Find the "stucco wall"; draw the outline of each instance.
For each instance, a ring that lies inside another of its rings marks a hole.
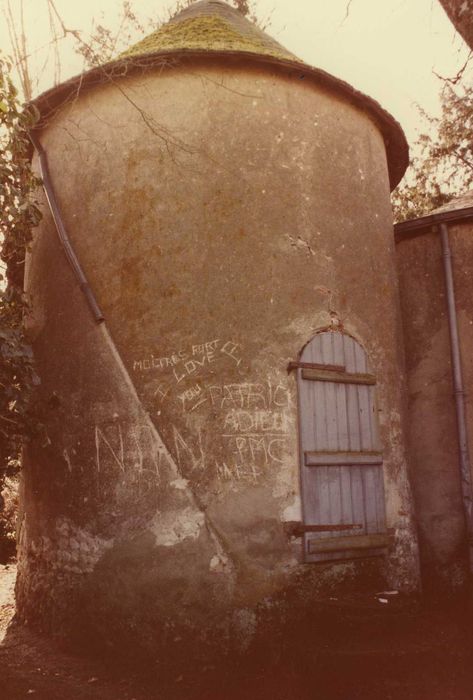
[[[397,249],[402,314],[404,330],[409,399],[409,437],[412,468],[411,473],[419,530],[419,539],[424,589],[433,592],[455,592],[467,582],[467,557],[465,520],[462,501],[455,404],[453,390],[450,344],[441,242],[438,232],[432,231],[416,237],[400,240]],[[467,406],[468,433],[472,436],[473,420],[468,387],[473,385],[473,363],[470,350],[473,339],[473,316],[471,302],[473,288],[471,256],[471,225],[464,224],[459,226],[451,226],[449,231],[457,304],[457,310]]]
[[[414,589],[417,584],[416,549],[403,434],[403,366],[386,159],[383,140],[368,115],[294,75],[281,75],[274,70],[204,62],[120,80],[79,96],[59,112],[41,134],[66,227],[105,315],[109,333],[94,323],[62,253],[47,211],[35,241],[27,270],[27,287],[34,301],[29,323],[43,381],[41,390],[47,405],[48,442],[31,448],[27,460],[18,598],[21,615],[64,627],[77,597],[82,610],[101,610],[95,620],[123,618],[130,629],[138,618],[153,638],[160,629],[164,640],[179,623],[201,629],[227,623],[245,639],[255,632],[254,606],[281,596],[290,584],[301,599],[346,582]],[[377,401],[384,455],[387,519],[396,541],[386,558],[326,567],[303,564],[300,538],[287,535],[283,522],[301,520],[295,377],[285,370],[316,331],[328,327],[346,330],[364,345],[378,380]],[[71,591],[65,599],[45,600],[46,585]]]

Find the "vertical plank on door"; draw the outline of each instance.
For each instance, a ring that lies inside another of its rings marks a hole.
[[[360,532],[381,532],[385,530],[384,483],[382,469],[379,465],[353,465],[306,467],[304,461],[304,452],[346,452],[379,451],[379,440],[373,386],[302,379],[302,371],[298,370],[301,445],[303,462],[301,466],[304,513],[306,524],[362,525]],[[300,360],[311,364],[344,366],[346,373],[366,373],[370,371],[365,351],[352,337],[339,332],[325,332],[316,335],[304,348]],[[315,533],[310,537],[330,537],[328,533]]]

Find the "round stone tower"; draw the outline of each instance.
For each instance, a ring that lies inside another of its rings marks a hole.
[[[197,2],[114,61],[56,87],[34,101],[41,115],[34,137],[43,160],[43,178],[56,223],[47,205],[26,266],[26,290],[33,300],[29,328],[42,381],[45,433],[25,455],[17,596],[20,617],[61,634],[81,630],[110,645],[130,638],[157,654],[188,649],[247,648],[263,621],[288,619],[292,611],[310,609],[315,596],[345,588],[389,586],[411,590],[417,586],[416,548],[405,454],[402,350],[389,194],[407,167],[407,146],[399,125],[376,103],[327,73],[304,64],[223,2]],[[70,238],[66,256],[55,227]]]

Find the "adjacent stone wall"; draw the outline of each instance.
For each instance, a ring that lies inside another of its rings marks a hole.
[[[461,488],[455,403],[453,389],[449,331],[441,243],[438,232],[432,231],[418,236],[400,240],[397,246],[397,254],[406,355],[409,396],[409,433],[412,481],[415,498],[423,576],[423,585],[426,592],[451,594],[460,590],[467,582],[468,568],[465,521]],[[463,369],[465,386],[473,386],[473,362],[470,349],[473,341],[473,310],[471,302],[473,289],[473,270],[471,262],[471,223],[450,227],[450,242],[452,253]],[[469,436],[473,434],[473,417],[467,392],[467,415]]]

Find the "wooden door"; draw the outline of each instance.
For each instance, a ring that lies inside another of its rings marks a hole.
[[[305,561],[321,561],[382,555],[389,543],[386,533],[384,489],[381,449],[374,395],[376,379],[370,372],[366,354],[360,344],[346,334],[331,331],[317,334],[303,350],[297,370],[298,378],[302,500],[304,524]]]

